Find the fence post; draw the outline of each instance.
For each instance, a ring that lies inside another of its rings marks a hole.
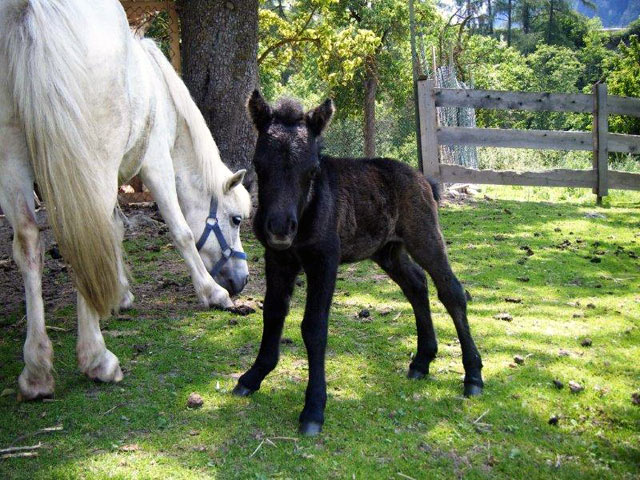
[[[436,180],[440,181],[439,150],[437,136],[437,121],[436,108],[434,94],[434,80],[419,80],[418,85],[419,119],[420,119],[420,141],[422,157],[422,162],[423,174]]]
[[[596,184],[593,189],[593,193],[597,194],[597,204],[600,205],[604,196],[608,195],[608,119],[607,96],[607,86],[603,83],[598,83],[593,86],[593,168],[596,175]]]

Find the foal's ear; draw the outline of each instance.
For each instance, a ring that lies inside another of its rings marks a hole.
[[[225,194],[234,188],[241,184],[247,172],[246,169],[239,170],[227,179],[224,185],[224,192]]]
[[[254,90],[247,103],[247,107],[254,125],[259,132],[269,123],[273,116],[272,109],[262,96],[258,89]]]
[[[334,113],[335,109],[332,99],[327,99],[321,105],[306,113],[305,118],[308,127],[314,135],[319,136],[329,124]]]

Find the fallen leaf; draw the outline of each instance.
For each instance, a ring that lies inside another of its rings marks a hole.
[[[512,315],[508,313],[504,312],[502,312],[495,315],[494,314],[494,318],[499,320],[511,322],[513,319]]]
[[[137,444],[127,444],[129,445],[124,445],[120,447],[120,450],[126,452],[133,452],[138,451],[140,450],[140,446]]]
[[[187,406],[190,408],[201,408],[204,402],[202,397],[198,394],[194,392],[192,392],[189,396],[187,400]]]
[[[584,390],[584,386],[574,381],[570,381],[568,385],[572,393],[578,393]]]

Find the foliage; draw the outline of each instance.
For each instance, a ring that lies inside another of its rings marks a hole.
[[[614,95],[640,97],[640,41],[638,36],[630,36],[629,47],[621,43],[619,47],[620,55],[607,59],[606,68],[608,70],[607,79],[609,92]],[[640,118],[630,117],[616,117],[611,122],[612,131],[631,133],[636,135],[640,135]]]

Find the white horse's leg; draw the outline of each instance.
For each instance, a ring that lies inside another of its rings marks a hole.
[[[172,235],[175,244],[188,266],[197,296],[206,307],[215,306],[227,308],[234,306],[228,292],[224,288],[217,284],[208,272],[196,248],[193,233],[189,227],[180,208],[176,191],[174,171],[172,161],[167,147],[156,145],[160,140],[152,141],[154,145],[150,144],[141,173],[144,182],[151,192],[160,212]]]
[[[122,294],[119,306],[119,309],[124,310],[131,308],[135,298],[133,294],[131,293],[125,264],[122,256],[122,252],[120,252],[118,263],[118,280],[120,284]],[[124,225],[119,213],[117,211],[114,215],[116,227],[118,232],[120,244],[124,240]]]
[[[18,380],[20,394],[23,400],[28,400],[53,396],[55,382],[51,373],[53,357],[52,345],[46,333],[42,292],[43,251],[38,225],[35,220],[33,190],[33,174],[28,162],[28,156],[23,133],[16,128],[4,127],[0,129],[0,172],[0,204],[14,230],[13,249],[13,257],[22,274],[25,290],[27,318],[27,334],[23,351],[25,366]]]
[[[104,382],[118,382],[122,380],[123,375],[119,365],[119,360],[112,352],[107,349],[99,325],[99,316],[88,304],[82,295],[78,294],[77,300],[78,316],[78,337],[76,350],[78,363],[80,370],[90,378]]]

